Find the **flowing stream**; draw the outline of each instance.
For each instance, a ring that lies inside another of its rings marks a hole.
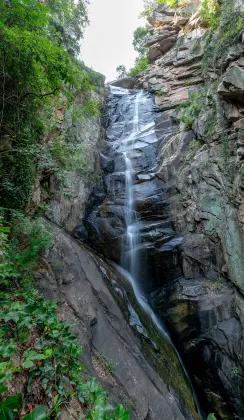
[[[151,318],[155,325],[174,350],[178,358],[192,389],[196,407],[200,419],[204,419],[197,396],[190,378],[179,353],[172,341],[169,333],[164,324],[154,312],[142,291],[138,277],[138,272],[137,268],[140,263],[140,259],[138,255],[137,249],[140,244],[140,233],[138,229],[140,222],[140,216],[136,209],[136,200],[134,192],[134,185],[135,171],[133,167],[133,162],[131,158],[135,153],[141,138],[143,138],[143,131],[148,131],[148,125],[152,134],[153,129],[153,124],[140,124],[140,106],[144,99],[146,93],[139,91],[133,94],[124,89],[114,87],[110,86],[111,94],[120,95],[130,95],[132,101],[134,106],[133,113],[133,123],[131,129],[128,130],[128,124],[125,124],[123,131],[124,135],[123,140],[117,148],[124,157],[125,165],[125,214],[126,232],[122,248],[121,263],[123,267],[116,266],[116,268],[127,280],[131,285],[138,303],[141,307]]]

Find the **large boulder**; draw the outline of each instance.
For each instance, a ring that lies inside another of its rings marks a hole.
[[[227,70],[222,77],[221,81],[218,88],[218,92],[221,96],[235,100],[239,102],[244,103],[244,58],[242,58],[237,61],[230,65],[230,66]]]
[[[108,83],[108,86],[112,86],[119,87],[127,89],[133,89],[135,85],[135,78],[129,77],[124,77]]]

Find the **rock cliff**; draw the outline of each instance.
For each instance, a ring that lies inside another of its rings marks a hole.
[[[150,92],[155,95],[155,138],[149,129],[139,138],[133,158],[135,183],[136,209],[144,223],[139,227],[141,243],[137,251],[140,261],[138,274],[145,293],[152,305],[166,322],[183,354],[200,393],[220,419],[242,419],[244,415],[243,406],[243,376],[244,372],[243,343],[244,314],[243,309],[244,272],[243,201],[243,119],[244,87],[243,3],[239,1],[222,2],[216,25],[212,28],[199,10],[200,2],[195,0],[175,10],[164,4],[158,7],[149,18],[151,28],[145,45],[149,48],[148,57],[150,64],[147,70],[137,78],[136,87]],[[112,153],[108,145],[122,137],[121,127],[124,123],[122,114],[115,116],[107,113],[107,141],[102,152],[102,166],[104,173],[104,184],[94,191],[85,224],[88,229],[89,243],[112,260],[119,262],[125,227],[125,217],[123,213],[124,165],[120,154]],[[124,113],[129,112],[128,104],[124,103]],[[119,106],[115,97],[111,106]],[[145,123],[147,111],[142,108]]]
[[[104,155],[105,142],[101,114],[78,123],[72,120],[71,111],[61,108],[59,112],[60,119],[56,134],[69,144],[78,143],[84,145],[89,161],[90,170],[96,171],[98,176],[86,179],[71,171],[66,172],[64,183],[60,185],[52,174],[47,179],[41,178],[30,203],[37,206],[41,199],[46,201],[44,224],[52,234],[53,240],[52,246],[44,253],[40,267],[36,275],[40,292],[48,299],[58,301],[60,318],[73,323],[72,331],[78,338],[83,350],[81,355],[85,370],[85,375],[95,376],[108,393],[113,404],[122,403],[130,412],[130,419],[167,420],[171,418],[195,420],[199,419],[196,409],[191,386],[177,354],[170,343],[161,335],[149,316],[137,303],[132,289],[121,273],[113,266],[74,239],[71,233],[77,238],[86,239],[88,235],[82,221],[91,208],[104,197],[103,184],[99,181],[100,167],[112,170],[113,161]],[[103,105],[105,90],[101,79],[92,95]],[[91,193],[94,182],[98,185],[95,196]],[[77,420],[77,414],[73,413],[71,418]],[[46,182],[50,190],[48,196],[46,190]],[[150,102],[153,106],[152,98],[149,94]],[[114,182],[108,177],[106,182]],[[145,112],[149,114],[146,107]]]
[[[228,24],[223,35],[223,29],[217,28],[212,33],[196,12],[197,1],[183,9],[172,11],[166,6],[159,7],[153,14],[151,21],[157,27],[148,39],[150,67],[138,80],[138,86],[148,89],[156,95],[156,102],[172,124],[167,140],[162,142],[159,147],[157,176],[165,183],[164,187],[168,200],[168,206],[176,232],[183,236],[184,242],[181,248],[181,277],[167,282],[151,293],[151,301],[173,329],[176,338],[181,344],[197,382],[221,418],[243,418],[243,310],[244,270],[243,203],[243,107],[244,84],[243,58],[244,46],[240,27],[234,42],[229,42],[230,34]],[[231,16],[240,21],[243,11],[243,2],[223,2],[220,25],[224,26]]]
[[[244,381],[243,337],[244,321],[243,301],[244,285],[244,187],[243,183],[244,129],[244,6],[241,0],[222,1],[214,24],[209,21],[209,17],[200,10],[200,0],[192,0],[177,8],[161,5],[149,17],[150,29],[145,44],[148,49],[149,68],[136,78],[114,82],[116,94],[107,89],[107,101],[102,128],[100,115],[81,124],[73,123],[69,113],[59,110],[61,130],[68,142],[81,142],[85,144],[90,167],[98,173],[97,178],[85,182],[74,173],[68,173],[63,187],[58,191],[54,188],[55,180],[49,177],[48,182],[51,192],[45,214],[54,225],[54,245],[44,256],[42,267],[38,274],[40,291],[48,298],[56,299],[59,303],[61,316],[75,323],[74,330],[83,346],[83,359],[87,372],[98,377],[115,401],[121,400],[131,411],[131,419],[198,419],[191,387],[175,351],[155,328],[150,317],[142,311],[131,288],[120,273],[106,258],[120,264],[126,233],[126,207],[125,202],[126,172],[123,143],[132,126],[133,120],[134,87],[143,91],[140,101],[139,119],[141,127],[130,155],[133,166],[133,190],[139,240],[136,249],[138,263],[136,277],[146,300],[166,324],[183,357],[207,413],[212,411],[221,419],[242,419],[244,415],[243,403]],[[34,204],[46,198],[45,180],[37,185],[33,195]],[[103,103],[105,90],[101,84],[93,95]],[[73,240],[68,232],[94,248],[99,255]],[[112,360],[113,369],[103,368]]]

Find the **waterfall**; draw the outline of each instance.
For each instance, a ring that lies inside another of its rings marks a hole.
[[[134,172],[132,163],[130,157],[130,152],[134,150],[136,139],[140,132],[139,123],[139,107],[141,99],[143,95],[143,91],[138,91],[140,92],[136,93],[134,104],[134,114],[132,131],[124,143],[125,147],[125,151],[123,152],[125,163],[125,201],[126,215],[125,213],[126,230],[125,247],[122,248],[122,256],[122,260],[124,265],[128,271],[134,278],[136,277],[137,257],[136,247],[137,247],[139,243],[138,238],[138,234],[136,226],[137,216],[135,206],[135,200],[133,192],[133,174]]]
[[[196,406],[200,419],[204,419],[193,385],[179,353],[172,341],[170,335],[163,322],[155,313],[148,303],[146,298],[140,285],[140,278],[138,278],[138,268],[140,264],[140,257],[137,251],[140,244],[140,216],[137,211],[135,203],[136,198],[134,191],[135,179],[137,172],[133,165],[133,158],[138,151],[143,154],[143,148],[149,145],[145,141],[145,136],[147,136],[152,144],[156,142],[156,137],[152,110],[150,120],[142,122],[140,120],[140,108],[146,99],[148,94],[142,90],[135,93],[124,89],[110,86],[111,94],[121,96],[123,104],[127,106],[128,117],[124,121],[121,134],[122,140],[114,140],[113,148],[123,155],[125,167],[125,222],[126,226],[125,235],[123,242],[121,260],[122,267],[116,265],[117,270],[127,279],[133,289],[136,299],[141,307],[151,318],[153,322],[158,329],[174,350],[184,371],[192,390]],[[129,108],[132,107],[133,123],[130,130],[131,122]]]

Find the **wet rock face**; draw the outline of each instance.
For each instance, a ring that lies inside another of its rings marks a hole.
[[[111,259],[119,263],[124,260],[129,250],[126,247],[126,214],[128,210],[125,200],[126,193],[125,170],[125,149],[129,155],[133,168],[133,193],[135,204],[136,229],[138,236],[138,244],[136,250],[138,263],[136,276],[142,285],[145,292],[151,292],[171,280],[178,278],[181,274],[181,262],[180,249],[183,243],[182,238],[177,236],[173,230],[168,209],[169,205],[164,192],[165,183],[157,177],[155,172],[158,165],[158,150],[167,137],[175,131],[171,120],[167,116],[155,114],[152,96],[146,92],[142,93],[139,104],[139,131],[134,140],[130,140],[131,130],[134,123],[134,105],[136,98],[135,92],[121,89],[113,89],[108,97],[107,128],[106,126],[107,144],[106,150],[101,153],[101,161],[104,172],[103,181],[104,194],[101,201],[94,206],[84,222],[88,233],[88,243]],[[97,193],[95,189],[94,193],[95,197]]]
[[[181,278],[157,292],[152,293],[151,300],[153,305],[171,326],[175,338],[181,345],[189,365],[194,367],[193,374],[197,383],[201,386],[210,402],[218,408],[221,419],[243,418],[244,413],[242,404],[244,388],[242,378],[244,373],[243,364],[243,315],[240,316],[240,304],[243,300],[242,296],[228,283],[215,283],[203,278],[195,279],[187,279]]]
[[[143,349],[147,343],[147,352],[155,353],[155,358],[159,357],[161,349],[155,349],[147,337],[147,332],[140,323],[139,318],[130,304],[130,323],[126,321],[125,315],[116,301],[125,293],[117,282],[119,275],[96,255],[75,241],[59,227],[48,224],[48,229],[52,231],[55,238],[55,243],[52,248],[45,253],[42,263],[37,275],[38,285],[41,292],[46,298],[57,301],[61,318],[73,324],[72,331],[77,337],[81,344],[83,349],[81,356],[86,372],[89,376],[96,377],[110,397],[110,401],[114,406],[121,402],[130,412],[130,420],[136,420],[140,418],[144,420],[167,420],[171,419],[186,420],[198,420],[190,390],[183,397],[189,401],[179,402],[179,397],[171,386],[170,381],[164,381],[155,369],[143,355]],[[174,354],[171,376],[175,374],[182,384],[183,388],[187,386],[184,374],[178,360]],[[112,367],[109,372],[100,361],[106,360]],[[129,325],[135,325],[145,338],[141,340],[139,334]],[[112,288],[117,296],[117,300],[111,292]],[[169,360],[173,356],[168,354],[165,359]],[[170,354],[170,346],[166,344]],[[187,409],[187,402],[191,410]]]

